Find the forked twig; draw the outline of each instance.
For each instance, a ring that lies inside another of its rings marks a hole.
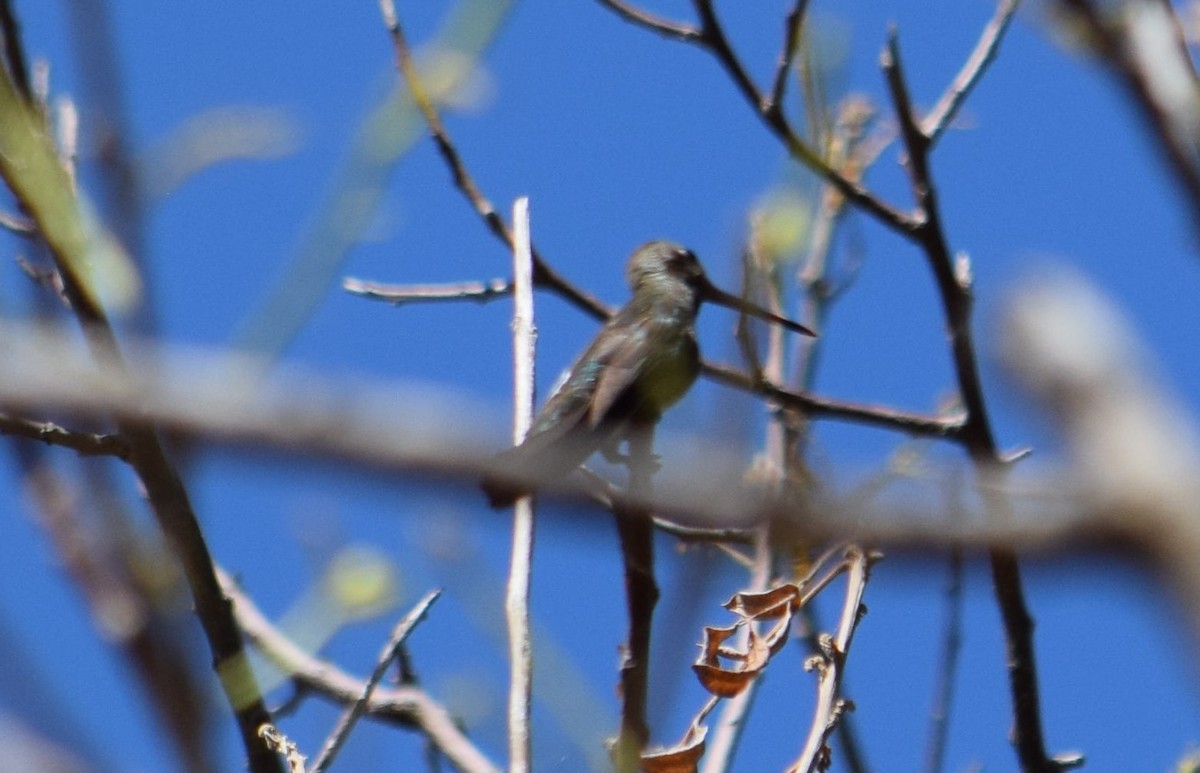
[[[698,35],[667,35],[674,39],[700,46],[711,53],[732,78],[740,92],[766,127],[781,140],[793,158],[830,183],[857,206],[889,227],[906,234],[913,225],[909,217],[876,197],[858,182],[847,178],[830,165],[819,152],[797,134],[784,115],[757,87],[728,41],[712,6],[711,0],[692,0],[701,22]],[[618,10],[611,0],[599,0],[606,6],[618,11],[624,19],[659,34],[664,34],[664,29],[648,13],[633,10],[627,3],[619,3],[625,10]]]
[[[441,596],[441,590],[434,590],[425,595],[394,628],[359,696],[342,714],[329,738],[311,767],[309,773],[323,773],[333,761],[352,730],[367,709],[372,695],[381,682],[392,662],[398,657],[401,647],[418,624],[423,620],[432,604]]]
[[[845,672],[845,663],[853,635],[865,611],[862,601],[871,564],[875,557],[863,552],[860,548],[852,546],[848,549],[841,567],[847,576],[845,600],[835,635],[822,637],[823,651],[811,657],[806,665],[818,672],[818,687],[817,704],[804,748],[796,762],[788,769],[789,773],[805,773],[822,769],[828,742],[845,712],[853,709],[853,704],[841,695],[841,682]]]
[[[796,0],[795,4],[785,20],[785,34],[773,79],[768,109],[781,110],[788,78],[802,41],[802,34],[809,0]]]
[[[349,705],[365,692],[366,682],[352,677],[333,664],[319,659],[297,645],[270,622],[253,601],[237,584],[229,574],[218,568],[217,573],[224,591],[231,601],[238,622],[250,640],[272,664],[290,676],[301,688],[340,704]],[[458,768],[467,773],[499,773],[500,768],[485,757],[465,735],[453,717],[424,691],[411,685],[380,686],[369,695],[365,709],[372,717],[416,728],[425,734],[433,745]]]
[[[980,482],[993,483],[1005,477],[1004,461],[995,441],[983,395],[971,327],[972,288],[969,265],[965,256],[952,257],[943,231],[937,197],[928,162],[931,140],[917,120],[902,69],[896,32],[892,29],[881,62],[898,119],[907,156],[907,169],[922,217],[913,238],[921,247],[932,270],[945,314],[960,397],[966,412],[959,440],[972,459]],[[1072,762],[1052,760],[1045,751],[1033,635],[1033,621],[1025,602],[1017,556],[1013,550],[999,547],[989,550],[990,566],[1007,642],[1010,685],[1013,704],[1015,745],[1023,769],[1031,771],[1057,771],[1071,766]],[[993,492],[984,497],[992,517],[1002,519],[1010,508],[1004,496]]]

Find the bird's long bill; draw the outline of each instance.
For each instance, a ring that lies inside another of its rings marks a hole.
[[[790,330],[806,335],[815,337],[816,333],[805,326],[785,317],[776,314],[720,289],[706,280],[703,292],[704,299],[780,325]]]

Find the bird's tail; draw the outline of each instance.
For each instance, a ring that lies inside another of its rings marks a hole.
[[[510,506],[519,498],[532,493],[542,485],[553,483],[567,476],[588,458],[594,450],[594,437],[574,435],[551,437],[539,435],[528,438],[523,444],[504,451],[495,456],[481,484],[490,506],[496,510]]]

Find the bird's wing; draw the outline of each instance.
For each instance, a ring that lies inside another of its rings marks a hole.
[[[586,446],[591,445],[586,438],[596,426],[589,421],[592,399],[599,381],[613,355],[615,348],[614,342],[599,335],[578,358],[572,366],[569,374],[537,413],[529,432],[519,448],[526,449],[528,457],[537,457],[567,443],[570,438],[575,438],[570,444],[578,442]]]
[[[591,359],[602,364],[588,407],[587,422],[588,429],[596,429],[603,422],[620,421],[625,416],[616,416],[615,407],[619,401],[626,403],[620,413],[627,413],[635,407],[629,398],[637,399],[628,392],[634,387],[645,364],[646,350],[644,343],[653,324],[644,321],[640,324],[625,326],[626,335],[603,341],[598,339]]]

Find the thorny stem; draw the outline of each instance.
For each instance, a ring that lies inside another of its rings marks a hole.
[[[945,313],[960,396],[966,411],[960,441],[973,462],[983,487],[989,512],[999,521],[1011,516],[1007,498],[995,493],[1007,477],[986,410],[970,326],[972,293],[969,272],[965,257],[955,262],[947,246],[928,160],[931,138],[918,126],[904,77],[896,33],[892,30],[881,61],[893,100],[907,154],[908,171],[921,216],[915,236],[932,270]],[[1014,742],[1022,766],[1025,771],[1058,771],[1070,764],[1048,758],[1043,735],[1033,635],[1033,621],[1025,602],[1017,556],[1012,549],[991,548],[989,556],[996,597],[1004,624],[1014,716]]]

